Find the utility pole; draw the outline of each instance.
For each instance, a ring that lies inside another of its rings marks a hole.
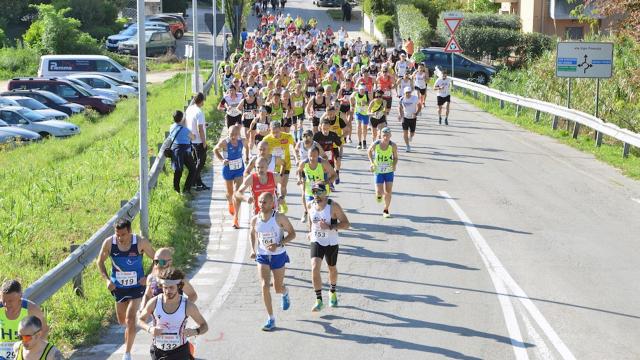
[[[203,90],[200,87],[199,61],[198,26],[198,17],[197,0],[192,0],[192,8],[193,12],[192,16],[193,30],[193,44],[194,66],[194,71],[193,80],[195,84],[194,89],[196,93],[197,93]]]
[[[149,239],[149,189],[148,185],[149,179],[147,133],[147,101],[146,78],[146,50],[145,27],[145,4],[144,0],[137,0],[137,23],[138,29],[137,33],[138,45],[138,75],[139,95],[138,99],[139,103],[139,145],[140,161],[139,165],[140,179],[139,187],[140,197],[140,227],[141,233],[144,238]]]
[[[213,4],[213,65],[214,87],[214,94],[218,95],[217,67],[217,48],[216,44],[217,34],[217,0],[212,0]]]

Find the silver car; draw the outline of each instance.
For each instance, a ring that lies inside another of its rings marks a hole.
[[[86,74],[78,74],[67,76],[70,78],[74,78],[84,82],[90,86],[95,89],[102,89],[114,91],[122,98],[137,97],[137,89],[131,86],[126,85],[122,85],[111,79],[105,76],[96,74]]]
[[[114,102],[120,101],[119,95],[115,91],[103,89],[97,89],[93,88],[88,84],[76,78],[68,76],[65,79],[80,87],[81,87],[94,96],[101,96],[105,97]]]
[[[5,121],[7,124],[29,130],[37,133],[44,137],[52,136],[59,137],[66,137],[78,134],[80,131],[79,127],[69,122],[57,120],[47,120],[41,115],[29,109],[22,107],[8,106],[0,108],[0,119]]]
[[[36,141],[41,140],[42,137],[38,133],[15,126],[11,126],[2,120],[0,120],[0,134],[4,134],[12,136],[16,141]]]
[[[29,97],[23,96],[7,96],[6,99],[10,99],[15,101],[18,105],[29,109],[34,111],[37,113],[42,115],[49,120],[66,120],[70,117],[66,113],[56,110],[50,108],[38,101]]]

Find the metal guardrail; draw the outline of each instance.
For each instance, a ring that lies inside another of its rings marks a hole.
[[[489,97],[500,100],[500,107],[504,109],[504,103],[507,102],[516,105],[516,117],[519,113],[521,108],[528,108],[536,111],[535,120],[539,121],[540,117],[540,113],[546,113],[554,116],[552,124],[553,129],[557,129],[558,119],[561,118],[574,122],[573,137],[577,138],[580,126],[581,125],[594,129],[597,133],[596,138],[596,143],[599,147],[602,142],[602,134],[606,135],[616,139],[624,143],[623,150],[623,157],[628,156],[630,149],[630,145],[640,149],[640,134],[631,131],[627,129],[621,128],[614,124],[605,122],[601,119],[587,113],[555,104],[534,99],[527,98],[520,96],[507,93],[482,85],[461,79],[455,78],[452,83],[454,87],[460,87],[466,94],[466,91],[471,91],[476,99],[479,93],[484,94],[487,101]]]

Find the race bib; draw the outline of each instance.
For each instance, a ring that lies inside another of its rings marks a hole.
[[[377,165],[379,174],[380,173],[387,173],[391,171],[391,169],[392,169],[390,164],[383,163]]]
[[[324,115],[326,111],[318,110],[316,110],[315,113],[315,117],[319,118],[320,119],[321,119],[323,115]]]
[[[116,278],[117,282],[123,286],[133,286],[137,284],[138,283],[137,274],[135,271],[116,271]]]
[[[259,132],[264,132],[269,130],[269,125],[265,123],[260,123],[256,124],[256,127]]]
[[[383,111],[378,111],[372,114],[372,116],[373,118],[377,119],[381,119],[383,117],[384,113]]]
[[[234,107],[229,109],[228,108],[227,113],[228,115],[233,117],[237,116],[241,114],[240,110],[238,110],[238,109]]]
[[[272,152],[272,156],[273,155],[282,159],[284,159],[284,149],[280,147],[275,147],[277,148],[273,148]]]
[[[240,158],[233,160],[229,160],[228,163],[229,169],[233,171],[234,170],[238,170],[242,168],[243,167],[243,163],[242,158]]]
[[[276,242],[276,234],[273,232],[260,232],[259,235],[259,240],[262,245],[266,248],[270,245]]]
[[[313,232],[314,236],[314,238],[320,240],[325,239],[327,238],[327,234],[325,231],[318,229]]]
[[[304,103],[301,99],[300,101],[295,101],[294,103],[294,107],[299,108],[303,107]]]
[[[307,92],[311,93],[315,93],[316,88],[314,87],[308,86],[307,88]]]
[[[12,360],[15,359],[16,355],[13,349],[14,343],[12,342],[3,342],[1,343],[0,344],[0,359]]]
[[[244,119],[249,120],[255,119],[254,118],[254,114],[251,112],[245,112],[244,115]]]
[[[159,349],[165,351],[169,351],[177,348],[182,345],[182,342],[180,336],[176,334],[164,334],[155,337],[155,346]]]
[[[391,90],[385,90],[384,92],[384,96],[389,97],[391,96]]]

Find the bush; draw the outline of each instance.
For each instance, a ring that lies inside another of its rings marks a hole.
[[[535,33],[525,33],[521,34],[521,38],[515,52],[520,57],[520,61],[523,63],[536,59],[543,55],[545,52],[553,49],[555,44],[555,39],[545,34]]]
[[[35,76],[39,65],[39,60],[40,54],[35,49],[22,46],[20,43],[15,48],[7,47],[0,49],[0,79],[8,79],[20,76]]]
[[[394,3],[390,0],[363,0],[363,10],[366,14],[371,15],[393,15],[395,11],[394,8]]]
[[[519,31],[499,28],[481,27],[464,27],[457,30],[456,37],[461,47],[467,55],[478,58],[489,55],[493,58],[504,58],[509,56],[514,48],[518,45],[522,35]]]
[[[6,36],[4,30],[0,28],[0,48],[4,47],[6,45],[7,41]]]
[[[393,31],[395,27],[395,20],[393,16],[387,15],[378,15],[375,19],[375,25],[378,30],[382,33],[389,39],[393,39]]]
[[[162,0],[162,8],[164,12],[171,13],[184,13],[188,7],[189,2],[191,1],[183,0]]]
[[[452,2],[449,0],[415,0],[413,5],[417,7],[428,20],[432,28],[436,29],[438,25],[438,19],[441,12],[449,10],[457,10],[461,9],[462,4],[458,2]]]
[[[94,0],[90,1],[82,0],[58,0],[54,2],[54,7],[58,10],[69,8],[71,9],[68,14],[69,17],[79,20],[81,24],[80,30],[87,32],[93,37],[97,39],[104,39],[122,28],[116,23],[118,12],[118,5],[115,0]]]
[[[396,5],[396,12],[398,20],[398,28],[403,39],[412,38],[417,49],[430,46],[435,34],[433,29],[431,28],[427,19],[416,6],[406,3],[401,3]]]
[[[514,15],[491,14],[485,13],[464,13],[464,19],[460,25],[459,30],[466,28],[495,28],[519,31],[521,27],[520,19]],[[439,42],[444,44],[450,38],[450,33],[444,22],[444,14],[440,12],[437,22],[437,34]]]

